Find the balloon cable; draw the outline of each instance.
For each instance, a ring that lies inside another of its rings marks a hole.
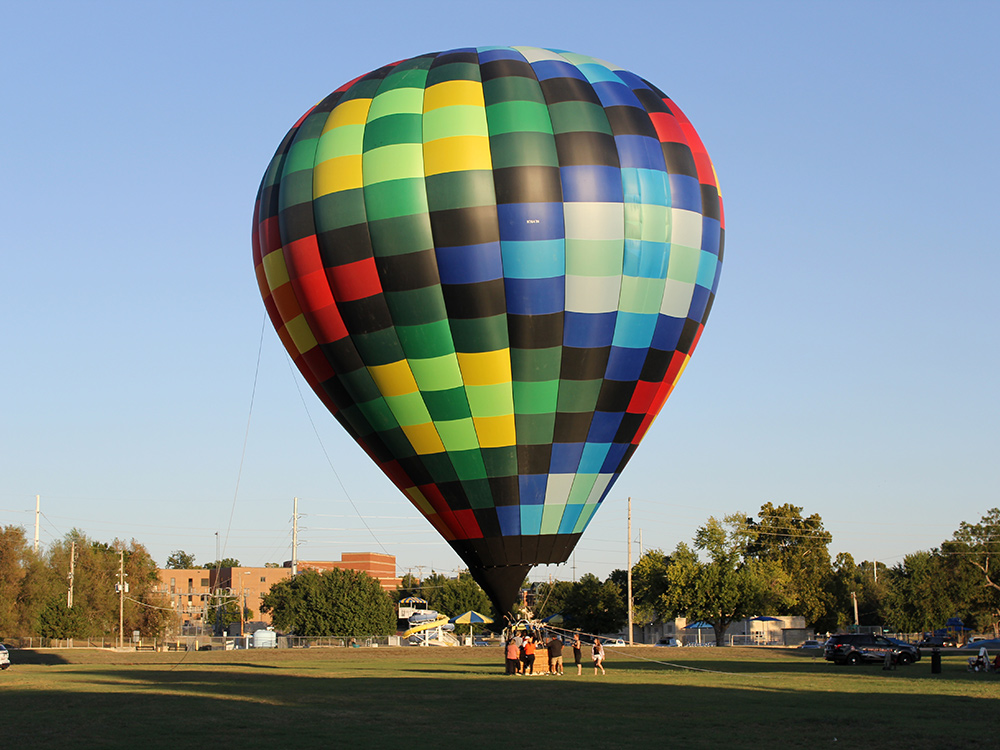
[[[299,383],[299,379],[292,368],[292,362],[290,356],[287,360],[289,369],[305,411],[321,449],[333,473],[345,496],[351,505],[359,519],[384,554],[389,555],[389,553],[364,518],[344,484],[331,458],[319,433],[305,400]]]
[[[217,581],[229,539],[236,508],[239,488],[244,464],[257,385],[259,374],[264,333],[266,327],[267,315],[266,310],[262,320],[255,371],[243,443],[229,520],[221,551],[215,565]]]
[[[614,653],[630,658],[687,671],[700,672],[728,675],[737,675],[740,673],[705,668],[648,658],[623,650],[629,646],[624,647],[616,646]],[[544,629],[568,635],[577,634],[592,640],[601,636],[580,631],[567,629],[545,624]]]

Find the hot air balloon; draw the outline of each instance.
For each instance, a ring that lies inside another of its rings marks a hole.
[[[564,562],[650,426],[690,359],[712,305],[721,269],[724,229],[722,204],[712,163],[689,120],[661,90],[627,70],[583,55],[530,47],[476,47],[426,54],[384,66],[343,85],[302,116],[284,137],[261,182],[254,213],[253,254],[260,291],[278,335],[306,380],[337,420],[456,551],[501,613],[507,611],[532,565]]]

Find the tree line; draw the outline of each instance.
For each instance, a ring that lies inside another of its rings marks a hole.
[[[740,514],[706,520],[689,543],[681,542],[669,555],[658,549],[645,551],[632,569],[634,623],[641,624],[678,617],[709,622],[715,629],[718,643],[729,624],[754,615],[800,615],[819,632],[833,632],[857,623],[906,632],[927,631],[942,627],[948,618],[959,616],[970,629],[1000,633],[1000,509],[991,509],[976,523],[962,522],[951,538],[932,550],[914,552],[892,567],[877,561],[856,561],[848,552],[830,556],[831,537],[818,513],[805,516],[800,506],[766,503],[755,516]],[[124,632],[139,631],[144,638],[163,634],[172,616],[165,596],[158,591],[157,565],[138,541],[99,543],[76,529],[41,553],[35,553],[20,526],[0,528],[0,637],[35,635],[57,639],[99,637],[118,632],[119,596],[115,587],[122,561],[129,589],[124,602]],[[428,601],[428,607],[453,616],[473,609],[502,622],[483,591],[466,571],[454,578],[435,573],[421,580],[406,574],[394,596],[383,591],[376,580],[354,571],[335,570],[323,573],[308,572],[277,584],[264,596],[262,611],[270,612],[276,627],[302,635],[369,635],[395,632],[394,603],[412,594]],[[587,573],[577,581],[533,584],[527,594],[536,617],[561,614],[567,625],[592,633],[617,633],[627,622],[626,570],[615,570],[605,581]],[[194,567],[194,558],[175,550],[168,567]],[[67,599],[71,566],[73,571],[73,607]],[[204,567],[211,567],[239,561],[223,559]]]
[[[804,516],[800,506],[766,503],[755,517],[741,514],[709,519],[697,530],[691,543],[682,542],[668,555],[658,548],[644,553],[632,568],[633,618],[638,625],[679,616],[712,624],[719,643],[728,625],[754,615],[800,615],[819,632],[836,632],[857,624],[904,632],[930,631],[942,627],[949,617],[959,617],[970,629],[1000,634],[1000,509],[992,509],[976,523],[962,522],[951,538],[936,548],[907,555],[891,568],[880,561],[856,561],[848,552],[831,557],[828,549],[832,539],[819,514]],[[535,598],[538,616],[561,612],[572,625],[596,633],[617,632],[627,623],[626,596],[627,571],[615,570],[604,583],[589,573],[576,583],[560,582],[538,585]]]
[[[119,608],[122,603],[123,633],[139,631],[142,637],[152,637],[163,631],[171,616],[164,597],[156,591],[159,584],[156,564],[144,546],[135,540],[127,543],[117,539],[110,543],[92,540],[76,528],[43,552],[35,553],[22,528],[10,525],[0,529],[0,636],[32,636],[63,639],[101,638],[119,632]],[[123,601],[117,588],[122,565],[127,589]],[[68,597],[72,587],[72,602]]]

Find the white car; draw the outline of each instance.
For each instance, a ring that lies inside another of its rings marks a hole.
[[[2,644],[0,644],[0,669],[5,670],[9,668],[10,664],[9,654],[7,648]]]
[[[672,636],[668,636],[660,639],[655,645],[659,647],[679,647],[682,645],[678,640],[678,639]]]
[[[627,644],[623,639],[619,638],[611,638],[607,639],[602,639],[603,645],[607,647],[626,646]]]

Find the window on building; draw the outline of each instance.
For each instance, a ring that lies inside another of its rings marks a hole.
[[[210,583],[208,578],[202,578],[201,581],[201,586],[203,587],[207,587],[211,584]]]
[[[261,576],[260,578],[260,582],[262,583],[266,583],[266,576]]]

